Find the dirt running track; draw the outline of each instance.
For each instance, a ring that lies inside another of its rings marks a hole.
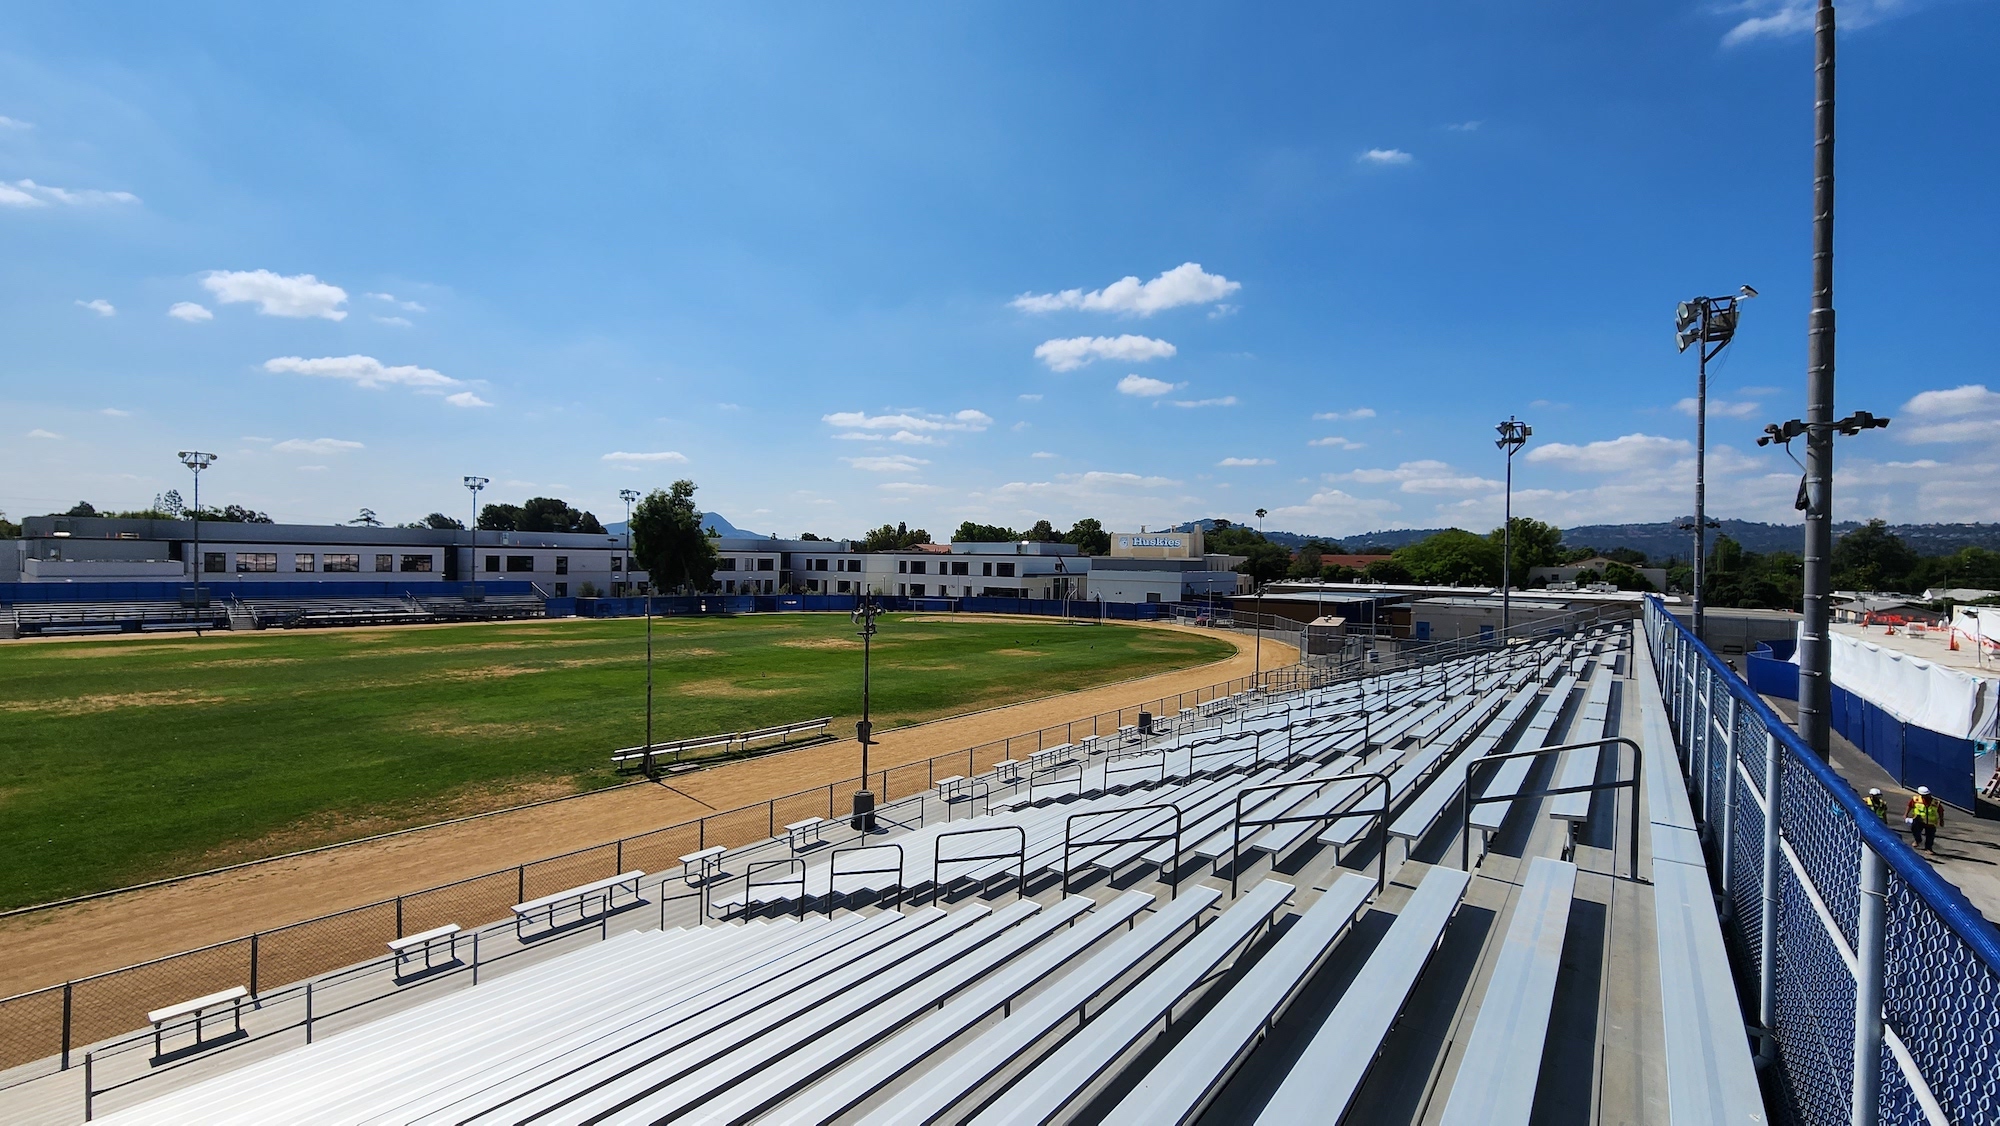
[[[8,957],[0,962],[1,997],[592,845],[852,777],[857,768],[856,747],[845,740],[669,777],[670,786],[641,785],[146,890],[0,922]],[[1253,640],[1234,634],[1209,634],[1234,641],[1239,653],[1220,662],[881,733],[871,756],[871,770],[906,763],[1233,679],[1253,672]],[[1296,649],[1266,640],[1263,664],[1267,670],[1297,661]]]

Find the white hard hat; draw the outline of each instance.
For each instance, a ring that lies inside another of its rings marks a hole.
[[[1869,792],[1870,796],[1879,796],[1882,794],[1882,790],[1878,788],[1871,788]]]
[[[1928,796],[1931,792],[1927,786],[1919,786],[1917,792],[1919,795]]]

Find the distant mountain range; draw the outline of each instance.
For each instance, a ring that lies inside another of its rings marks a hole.
[[[1642,551],[1657,563],[1673,557],[1688,558],[1692,555],[1691,532],[1677,526],[1682,523],[1692,524],[1692,516],[1662,522],[1588,525],[1563,529],[1564,545],[1608,550],[1622,547]],[[1888,529],[1922,555],[1945,555],[1969,545],[2000,551],[2000,523],[1894,524]],[[1777,524],[1737,520],[1719,520],[1720,529],[1711,529],[1711,536],[1727,535],[1751,552],[1798,551],[1802,548],[1802,528],[1796,524]],[[1430,536],[1442,528],[1390,529],[1340,537],[1337,542],[1351,554],[1387,553]],[[1329,538],[1267,528],[1264,535],[1273,542],[1295,549],[1312,540]],[[1215,521],[1206,519],[1181,525],[1173,530],[1212,529]],[[1862,526],[1857,522],[1835,524],[1836,537]]]
[[[765,538],[764,534],[741,529],[735,526],[719,513],[705,512],[703,516],[704,529],[714,529],[719,536],[758,538]],[[605,524],[606,532],[614,536],[623,536],[627,530],[623,521]]]

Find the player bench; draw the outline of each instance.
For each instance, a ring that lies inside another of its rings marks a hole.
[[[613,751],[611,758],[614,768],[644,768],[649,755],[655,764],[663,759],[678,761],[687,753],[720,748],[721,753],[727,753],[739,738],[735,733],[653,744],[650,748],[644,746]]]
[[[791,851],[795,854],[826,843],[822,833],[827,820],[821,817],[812,817],[785,825]]]
[[[424,964],[417,974],[426,973],[437,967],[457,963],[456,944],[462,927],[454,923],[389,941],[385,944],[394,958],[395,979],[400,982],[406,977],[416,975],[405,972],[405,962],[421,953]],[[432,952],[440,943],[445,946],[447,957],[443,962],[433,963]]]
[[[512,909],[516,919],[517,937],[525,941],[525,927],[539,915],[544,917],[546,929],[555,929],[558,915],[570,906],[576,908],[577,922],[612,913],[619,889],[629,889],[634,903],[640,902],[640,882],[646,873],[640,870],[633,870],[515,905]]]
[[[775,740],[781,743],[789,742],[796,736],[805,735],[811,738],[820,738],[826,736],[833,717],[828,716],[810,720],[773,726],[740,733],[735,737],[740,750],[748,751],[752,744]]]
[[[239,986],[213,993],[149,1012],[148,1020],[153,1026],[156,1058],[164,1055],[163,1038],[168,1023],[180,1018],[192,1016],[191,1026],[194,1031],[194,1041],[189,1047],[197,1047],[204,1043],[203,1021],[206,1011],[226,1004],[231,1007],[234,1023],[232,1036],[242,1034],[241,1003],[248,995],[247,989]]]
[[[723,846],[714,846],[678,858],[684,869],[683,874],[684,881],[691,887],[700,885],[722,875],[722,860],[727,848]]]

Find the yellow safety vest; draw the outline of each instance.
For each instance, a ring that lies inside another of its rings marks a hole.
[[[1932,826],[1940,826],[1942,821],[1942,812],[1939,801],[1934,798],[1927,800],[1920,796],[1912,798],[1906,816],[1920,820]]]

